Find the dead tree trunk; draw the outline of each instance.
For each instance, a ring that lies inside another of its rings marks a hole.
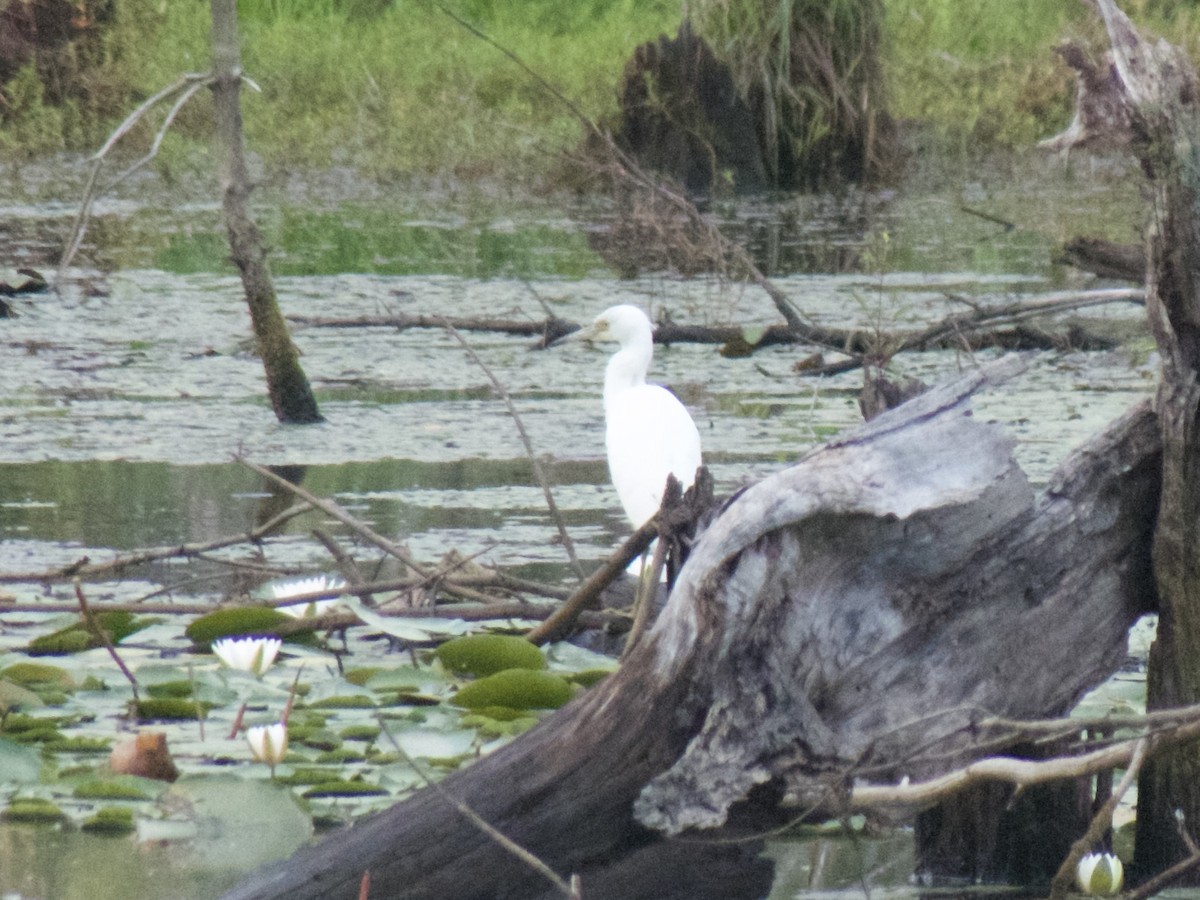
[[[967,395],[990,379],[985,371],[924,394],[734,497],[697,541],[659,621],[616,674],[508,746],[431,788],[248,879],[226,899],[357,898],[363,873],[370,872],[371,896],[484,898],[541,896],[548,884],[454,809],[443,790],[564,876],[578,874],[587,898],[760,896],[764,863],[747,860],[734,888],[713,895],[694,882],[663,883],[664,858],[687,872],[676,853],[693,853],[706,834],[753,820],[841,813],[851,779],[921,779],[978,755],[998,735],[978,726],[985,716],[1037,717],[1064,711],[1123,661],[1125,630],[1153,598],[1148,546],[1156,507],[1159,466],[1157,423],[1147,406],[1138,407],[1069,458],[1040,499],[1035,497],[1000,431],[971,418]]]
[[[1162,501],[1154,543],[1154,571],[1161,599],[1158,635],[1151,652],[1148,680],[1148,707],[1152,709],[1200,701],[1200,222],[1196,206],[1200,177],[1196,164],[1197,143],[1200,138],[1200,98],[1196,73],[1185,53],[1160,41],[1155,45],[1141,37],[1111,0],[1100,0],[1099,5],[1112,46],[1116,86],[1128,109],[1141,163],[1151,182],[1153,194],[1147,281],[1147,310],[1163,362],[1163,373],[1156,400],[1163,445]],[[1150,759],[1140,775],[1135,861],[1139,872],[1148,875],[1188,855],[1178,832],[1177,810],[1192,838],[1200,838],[1200,746],[1192,742]]]
[[[218,141],[224,153],[220,176],[226,224],[233,258],[239,270],[249,308],[258,351],[263,362],[272,406],[279,421],[295,425],[323,421],[308,381],[299,363],[298,353],[278,305],[267,261],[264,241],[248,210],[249,177],[246,165],[239,98],[242,73],[236,14],[236,0],[212,0],[214,75],[213,91]]]

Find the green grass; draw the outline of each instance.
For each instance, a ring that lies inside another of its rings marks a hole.
[[[474,37],[437,8],[417,2],[392,3],[381,9],[378,0],[260,0],[242,4],[241,23],[245,72],[263,89],[242,94],[248,146],[274,168],[353,166],[375,175],[430,173],[469,177],[536,173],[553,165],[558,152],[579,142],[583,130],[572,114],[495,48]],[[552,0],[467,0],[451,4],[455,11],[523,59],[592,118],[613,112],[623,64],[637,45],[678,24],[678,0],[585,0],[563,7]],[[116,85],[125,85],[121,103],[108,103],[92,117],[90,128],[74,128],[75,149],[94,149],[124,113],[183,72],[208,68],[208,4],[118,0],[118,19],[105,36],[103,54],[88,77],[111,100]],[[187,160],[192,142],[207,140],[211,110],[207,96],[196,96],[163,149],[164,166]],[[0,127],[0,154],[28,133],[40,153],[72,141],[54,137],[65,131],[48,110],[27,98],[21,133],[5,141],[9,126]],[[131,134],[129,155],[145,151],[157,127],[158,116]]]
[[[887,82],[892,113],[899,119],[924,123],[944,142],[942,148],[967,152],[1028,146],[1065,128],[1073,113],[1074,77],[1052,50],[1062,39],[1102,40],[1103,32],[1097,16],[1081,3],[1035,0],[884,0],[887,14],[885,40]],[[1185,4],[1164,0],[1121,0],[1121,7],[1141,29],[1189,49],[1196,60],[1200,42],[1200,16]]]
[[[577,145],[582,130],[571,114],[505,56],[420,0],[242,0],[241,16],[245,69],[263,90],[243,95],[248,146],[273,170],[347,165],[379,178],[423,174],[467,178],[531,179],[558,166],[558,154]],[[1025,0],[885,0],[883,60],[888,107],[897,119],[914,122],[952,151],[1027,146],[1065,126],[1071,111],[1072,77],[1051,50],[1065,36],[1096,34],[1095,17],[1080,4]],[[7,109],[0,103],[0,159],[20,160],[60,149],[93,150],[136,103],[187,71],[203,71],[210,65],[208,4],[157,0],[116,0],[116,19],[67,63],[86,74],[85,86],[62,107],[43,104],[31,71],[8,86]],[[614,112],[623,67],[638,44],[679,26],[680,0],[449,0],[452,9],[518,55],[595,120]],[[203,91],[179,117],[158,166],[204,166],[212,112]],[[1165,0],[1132,0],[1123,4],[1140,24],[1195,51],[1200,44],[1200,14],[1183,8],[1167,20]],[[128,159],[145,152],[159,124],[155,117],[129,137]]]

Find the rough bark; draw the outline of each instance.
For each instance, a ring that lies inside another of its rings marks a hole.
[[[213,91],[218,141],[223,154],[220,180],[226,225],[233,259],[239,270],[250,312],[257,348],[263,363],[272,407],[279,421],[298,425],[323,421],[308,381],[299,363],[299,355],[277,303],[266,255],[265,241],[249,213],[248,202],[250,180],[246,165],[239,98],[242,73],[236,14],[236,0],[212,0],[214,75]]]
[[[1163,42],[1152,43],[1141,36],[1111,0],[1098,1],[1112,47],[1115,89],[1125,103],[1135,137],[1134,148],[1151,183],[1152,200],[1146,292],[1148,317],[1164,364],[1155,403],[1163,438],[1162,502],[1153,546],[1154,573],[1161,598],[1158,634],[1150,655],[1147,705],[1151,710],[1200,700],[1200,292],[1200,228],[1196,208],[1200,175],[1195,164],[1200,125],[1196,72],[1184,52]],[[1193,838],[1200,837],[1200,746],[1192,742],[1157,756],[1145,765],[1140,779],[1135,862],[1138,873],[1151,874],[1188,855],[1178,832],[1178,814]]]
[[[735,496],[698,539],[658,622],[615,675],[508,746],[432,788],[249,879],[227,898],[356,898],[362,873],[370,870],[372,895],[441,898],[527,897],[542,893],[545,883],[466,820],[440,793],[448,792],[563,875],[581,874],[585,897],[704,896],[668,890],[647,867],[630,882],[617,876],[639,860],[672,855],[674,835],[798,815],[840,813],[843,789],[853,775],[882,779],[929,776],[981,753],[977,742],[997,737],[976,727],[985,714],[1032,718],[1062,712],[1123,661],[1125,629],[1150,602],[1149,546],[1159,474],[1156,422],[1143,404],[1069,458],[1043,495],[1036,499],[1000,430],[972,419],[966,397],[996,373],[975,373],[921,396]],[[741,895],[758,896],[762,885],[746,874]]]

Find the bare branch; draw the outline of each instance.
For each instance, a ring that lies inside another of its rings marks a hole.
[[[448,320],[443,318],[444,326],[486,375],[503,401],[516,427],[536,477],[542,489],[549,512],[559,534],[561,542],[579,581],[583,582],[585,577],[568,530],[554,499],[549,480],[535,452],[530,438],[508,392],[492,371]]]

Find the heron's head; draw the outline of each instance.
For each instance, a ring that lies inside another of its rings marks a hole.
[[[626,346],[641,338],[650,338],[653,330],[650,320],[643,311],[634,306],[625,304],[611,307],[600,314],[591,324],[568,336],[569,340],[605,341],[614,342]]]

